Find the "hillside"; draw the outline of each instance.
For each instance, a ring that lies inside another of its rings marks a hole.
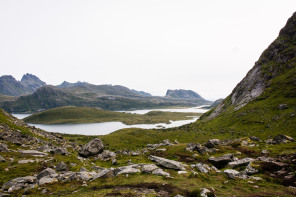
[[[124,110],[135,109],[156,108],[160,108],[178,106],[185,107],[196,106],[211,103],[203,98],[198,98],[186,99],[150,96],[140,91],[131,90],[127,87],[116,85],[117,86],[107,85],[95,85],[84,83],[80,83],[75,85],[65,85],[61,87],[51,86],[44,86],[38,89],[32,94],[13,98],[8,100],[5,97],[0,103],[0,107],[11,113],[25,113],[36,112],[58,107],[66,106],[89,107],[98,107],[107,110]]]
[[[170,120],[176,121],[177,120],[183,120],[192,119],[193,116],[199,116],[202,114],[192,113],[182,113],[170,112],[152,111],[148,113],[142,115],[140,114],[136,114],[120,112],[108,111],[96,108],[84,107],[61,107],[44,111],[30,116],[25,118],[24,121],[28,123],[41,124],[56,124],[79,123],[92,123],[107,122],[118,121],[128,125],[137,124],[147,124],[166,123],[170,123]]]
[[[203,129],[203,128],[210,132],[230,132],[237,136],[244,135],[255,135],[267,137],[273,134],[287,134],[292,136],[296,135],[295,131],[296,123],[296,104],[295,100],[296,96],[296,13],[294,13],[285,26],[280,32],[278,37],[262,54],[259,59],[243,80],[238,84],[227,98],[214,109],[205,114],[201,117],[202,121],[196,122],[192,127]]]
[[[1,95],[14,96],[18,96],[32,93],[37,89],[42,86],[46,84],[37,77],[31,74],[26,74],[22,77],[21,81],[17,81],[16,79],[9,75],[5,75],[0,77],[0,93]]]
[[[166,97],[178,98],[185,99],[203,99],[200,95],[195,92],[191,90],[185,90],[181,89],[177,90],[172,90],[168,89],[166,93]]]

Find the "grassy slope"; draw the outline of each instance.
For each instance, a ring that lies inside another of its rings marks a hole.
[[[129,125],[134,124],[140,124],[165,123],[169,123],[169,120],[180,120],[193,119],[187,116],[197,116],[202,114],[192,113],[183,113],[169,112],[153,111],[143,115],[127,113],[120,112],[108,111],[96,108],[84,107],[59,107],[61,108],[56,108],[32,115],[24,119],[26,122],[40,124],[53,124],[76,123],[91,123],[104,122],[119,121]]]

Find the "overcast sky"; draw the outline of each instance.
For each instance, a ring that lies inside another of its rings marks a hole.
[[[192,89],[208,100],[213,100],[229,95],[236,85],[253,66],[263,51],[277,36],[280,30],[296,9],[296,0],[145,0],[0,0],[0,75],[13,75],[18,81],[24,73],[32,73],[48,84],[56,85],[66,81],[70,82],[83,81],[95,84],[105,84],[122,85],[133,89],[142,90],[157,95],[165,95],[167,89]]]

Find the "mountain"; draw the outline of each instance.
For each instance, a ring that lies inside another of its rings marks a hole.
[[[13,77],[9,75],[5,75],[0,77],[0,94],[4,95],[13,96],[18,96],[32,93],[37,89],[42,86],[46,84],[37,77],[31,74],[26,74],[22,77],[21,81],[18,81]]]
[[[67,87],[71,87],[79,85],[86,85],[89,83],[85,82],[81,82],[79,81],[75,83],[70,83],[66,81],[63,82],[63,83],[57,86],[58,87],[62,87],[60,88]]]
[[[153,96],[151,94],[143,91],[139,91],[132,89],[132,91],[143,96]]]
[[[38,89],[32,94],[22,96],[14,98],[2,98],[6,100],[0,101],[0,107],[9,112],[20,113],[27,113],[41,111],[53,108],[65,106],[90,107],[99,107],[106,110],[127,110],[132,109],[155,108],[159,108],[177,106],[196,106],[205,104],[210,102],[203,99],[183,99],[151,96],[147,96],[140,92],[131,90],[123,86],[115,85],[116,86],[107,85],[78,84],[80,85],[65,87],[59,87],[46,85]]]
[[[234,89],[228,97],[214,109],[210,111],[201,117],[202,121],[198,121],[195,125],[202,128],[207,127],[208,131],[233,132],[239,135],[247,134],[251,135],[254,134],[267,137],[272,134],[283,133],[295,136],[296,118],[296,54],[296,13],[294,13],[285,26],[280,32],[276,40],[270,44],[268,48],[264,51],[254,66]]]
[[[198,94],[195,92],[191,90],[185,90],[181,89],[177,90],[172,90],[168,89],[166,93],[166,97],[176,98],[193,99],[202,99],[202,97]]]

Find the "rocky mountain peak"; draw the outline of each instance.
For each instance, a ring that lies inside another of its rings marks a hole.
[[[166,97],[180,98],[189,99],[198,99],[202,98],[199,94],[191,90],[186,90],[182,89],[176,90],[169,90],[171,89],[167,90]]]

